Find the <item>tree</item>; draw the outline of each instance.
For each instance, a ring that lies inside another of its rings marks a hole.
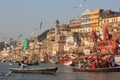
[[[60,23],[58,19],[56,21],[56,27],[58,27],[59,23]]]

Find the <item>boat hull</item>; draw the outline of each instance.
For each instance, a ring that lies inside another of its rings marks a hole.
[[[73,67],[72,70],[76,72],[120,72],[120,67],[116,67],[108,68],[94,68],[96,69],[89,68],[85,68]]]
[[[56,67],[52,68],[42,68],[32,69],[22,68],[24,69],[16,68],[10,68],[9,70],[14,73],[29,73],[42,74],[55,74],[58,68],[59,67]]]

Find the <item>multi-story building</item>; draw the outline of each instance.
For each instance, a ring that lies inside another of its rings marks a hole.
[[[67,25],[59,24],[57,24],[55,29],[52,29],[48,32],[47,37],[47,52],[46,50],[47,53],[52,55],[56,55],[57,52],[64,51],[64,46],[66,39],[65,33],[67,29]]]
[[[48,54],[52,54],[53,48],[53,44],[55,41],[55,28],[53,28],[49,29],[49,32],[48,32],[46,37],[47,41],[47,46],[46,44],[47,48],[46,53]],[[56,32],[56,34],[57,34],[57,33]]]
[[[89,28],[90,26],[90,11],[88,9],[84,12],[83,13],[81,17],[82,21],[81,25],[82,27],[83,28]]]
[[[71,20],[70,19],[69,28],[71,31],[72,32],[80,32],[81,30],[81,18],[80,17],[76,17]]]
[[[119,38],[120,38],[120,34],[119,36],[120,32],[120,12],[115,12],[110,10],[107,10],[103,11],[102,19],[100,20],[100,24],[101,28],[104,28],[105,25],[109,31],[110,35],[111,33],[114,39]]]
[[[99,22],[100,24],[100,19],[102,16],[102,14],[103,10],[101,9],[97,9],[95,10],[91,10],[90,13],[90,28],[95,31],[98,32],[99,32],[100,28]]]
[[[89,38],[89,33],[91,32],[90,25],[90,11],[88,9],[84,12],[83,13],[81,17],[82,21],[81,26],[82,26],[80,34],[81,36],[81,41],[85,43],[86,44],[88,44]]]
[[[74,33],[67,33],[66,40],[66,42],[64,46],[64,51],[73,51],[76,45],[75,44],[75,40],[73,34]]]

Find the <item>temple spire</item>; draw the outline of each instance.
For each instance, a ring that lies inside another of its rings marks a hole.
[[[55,25],[56,23],[56,33],[59,34],[60,34],[60,28],[59,24],[60,24],[59,20],[57,18]]]
[[[109,38],[109,32],[106,26],[105,26],[103,30],[103,39],[106,40]]]

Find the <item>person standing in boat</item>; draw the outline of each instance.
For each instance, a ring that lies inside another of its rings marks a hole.
[[[78,67],[82,68],[81,67],[81,63],[79,59]]]
[[[96,68],[96,65],[94,61],[91,66],[92,69]]]
[[[24,61],[21,61],[20,64],[21,69],[27,66],[28,65],[24,64]]]

